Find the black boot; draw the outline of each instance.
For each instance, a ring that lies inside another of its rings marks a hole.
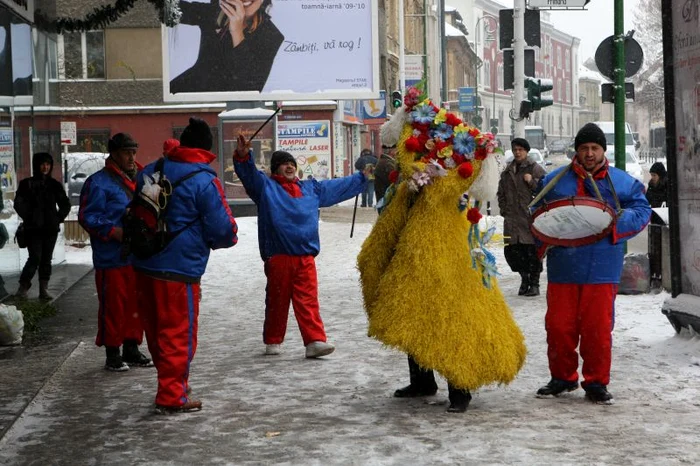
[[[437,386],[432,369],[430,370],[422,369],[415,360],[409,356],[408,358],[410,375],[410,384],[407,386],[396,390],[393,396],[402,398],[407,397],[418,397],[435,395],[437,391]]]
[[[539,283],[540,273],[530,273],[529,287],[524,295],[525,296],[530,297],[539,296],[540,292]]]
[[[519,297],[525,295],[528,290],[530,282],[529,278],[529,274],[525,272],[519,272],[521,277],[521,284],[518,293]]]
[[[447,412],[452,413],[461,413],[465,412],[472,398],[472,397],[468,389],[458,389],[454,387],[450,384],[448,384],[449,398],[450,404],[448,408],[447,407]]]
[[[137,341],[128,339],[123,342],[122,360],[130,366],[145,367],[153,367],[153,361],[147,357],[139,350]]]
[[[106,358],[105,369],[109,371],[118,372],[123,372],[129,370],[129,366],[125,363],[123,361],[119,351],[119,347],[107,346],[106,349]]]

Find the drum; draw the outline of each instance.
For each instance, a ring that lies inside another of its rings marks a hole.
[[[571,247],[581,246],[595,243],[609,234],[613,229],[616,217],[615,212],[609,205],[597,199],[585,197],[573,197],[545,203],[533,212],[532,217],[531,231],[537,239],[548,245]]]

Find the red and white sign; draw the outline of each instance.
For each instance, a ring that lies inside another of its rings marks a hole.
[[[77,141],[77,127],[76,122],[70,122],[64,121],[60,123],[61,135],[61,145],[76,145]]]

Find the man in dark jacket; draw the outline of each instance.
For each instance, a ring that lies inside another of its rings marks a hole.
[[[663,203],[667,202],[668,198],[667,187],[667,172],[662,162],[655,162],[649,170],[651,178],[646,193],[646,197],[650,204],[654,208],[661,207]]]
[[[61,183],[52,178],[53,159],[50,153],[34,153],[33,160],[33,176],[22,180],[19,184],[14,202],[14,208],[18,215],[22,218],[27,240],[28,258],[20,276],[20,286],[15,296],[22,299],[26,298],[31,285],[32,279],[38,268],[40,289],[39,299],[48,300],[52,299],[48,292],[48,285],[51,274],[51,261],[60,226],[70,211],[70,202]]]
[[[512,271],[520,273],[521,279],[521,285],[517,294],[527,296],[536,296],[540,295],[539,280],[542,269],[542,263],[538,258],[534,239],[530,231],[530,215],[527,207],[533,198],[533,193],[539,182],[546,175],[543,167],[528,158],[530,146],[527,140],[520,138],[514,138],[511,145],[514,158],[501,174],[497,194],[499,208],[504,219],[504,240],[506,244],[504,251],[506,260]]]
[[[162,165],[162,173],[174,186],[165,206],[165,220],[172,237],[163,250],[146,259],[133,258],[133,265],[137,273],[137,293],[149,350],[158,373],[158,387],[155,401],[157,413],[167,413],[201,410],[202,402],[191,398],[189,382],[190,365],[196,351],[201,278],[205,271],[211,250],[232,247],[237,243],[237,225],[226,200],[221,182],[210,165],[217,157],[210,152],[213,142],[212,134],[207,122],[192,117],[180,138],[180,146],[169,151]],[[157,161],[143,168],[138,178],[137,194],[142,191],[146,178],[155,179]]]
[[[129,258],[122,255],[123,226],[122,219],[135,191],[138,166],[135,160],[138,144],[127,133],[117,133],[108,142],[109,156],[105,162],[105,167],[88,178],[82,188],[80,199],[79,222],[90,235],[97,293],[99,302],[98,327],[95,345],[105,346],[106,354],[105,370],[121,372],[129,370],[130,366],[150,367],[154,364],[138,348],[143,339],[143,327],[138,315],[138,304],[135,298],[136,277]]]
[[[374,183],[374,177],[373,170],[377,163],[377,159],[369,149],[363,149],[358,159],[355,164],[355,168],[360,172],[365,172],[366,167],[370,166],[369,177],[367,181],[365,190],[361,193],[361,207],[373,207],[374,190],[375,192]]]

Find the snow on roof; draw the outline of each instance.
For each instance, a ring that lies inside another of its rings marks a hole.
[[[608,81],[601,74],[588,68],[584,66],[579,66],[579,79],[587,79],[602,82]]]
[[[274,113],[274,110],[261,108],[238,108],[240,109],[235,109],[224,111],[218,114],[218,117],[223,118],[229,118],[252,117],[268,117]]]
[[[450,24],[446,22],[445,25],[445,35],[449,37],[459,37],[461,36],[466,37],[466,35],[461,31],[457,28]]]

